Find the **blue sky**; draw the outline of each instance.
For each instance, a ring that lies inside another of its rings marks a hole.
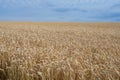
[[[79,22],[119,22],[120,20],[120,0],[0,0],[0,21],[27,21],[44,22]]]

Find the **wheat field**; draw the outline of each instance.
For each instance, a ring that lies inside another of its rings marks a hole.
[[[61,23],[52,23],[46,22],[48,23],[40,22],[42,23],[22,22],[0,22],[0,80],[120,80],[120,23],[72,23],[67,22]]]

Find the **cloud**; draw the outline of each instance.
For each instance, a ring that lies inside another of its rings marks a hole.
[[[120,4],[114,4],[111,8],[111,9],[116,8],[120,8]]]
[[[90,19],[95,19],[92,21],[97,21],[98,19],[98,21],[111,22],[112,21],[113,22],[117,21],[118,23],[120,20],[120,12],[115,12],[110,11],[102,13],[101,13],[97,15],[91,16]]]
[[[118,18],[119,17],[120,19],[120,13],[107,13],[103,14],[91,17],[93,18],[106,19]]]
[[[83,12],[87,12],[87,10],[85,10],[77,8],[57,8],[52,10],[55,10],[53,11],[60,12],[65,12],[76,11]]]
[[[118,18],[119,17],[120,19],[120,12],[116,13],[112,12],[114,13],[111,13],[103,16],[106,18]]]

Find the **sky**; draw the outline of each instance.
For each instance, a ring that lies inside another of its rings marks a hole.
[[[119,22],[120,20],[120,0],[0,0],[0,21],[25,21],[42,22]]]

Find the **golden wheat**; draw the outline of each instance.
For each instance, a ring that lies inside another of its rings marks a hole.
[[[1,22],[0,25],[0,80],[120,80],[120,23],[19,23]]]

